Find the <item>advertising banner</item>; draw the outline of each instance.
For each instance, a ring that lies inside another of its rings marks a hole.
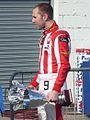
[[[83,100],[83,95],[84,97],[83,92],[83,88],[84,84],[83,86],[83,79],[84,81],[85,77],[83,77],[83,72],[82,71],[78,71],[77,73],[76,82],[76,89],[75,87],[76,92],[75,90],[76,96],[76,105],[77,111],[78,113],[82,113],[83,109],[83,103],[84,105]],[[77,57],[77,68],[81,68],[85,67],[83,68],[88,67],[83,64],[88,63],[86,64],[90,63],[90,49],[76,49]]]

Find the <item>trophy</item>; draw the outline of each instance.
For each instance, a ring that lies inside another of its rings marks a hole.
[[[45,97],[45,95],[40,92],[36,90],[26,88],[23,84],[18,82],[17,80],[13,80],[11,84],[10,89],[8,91],[8,99],[9,101],[13,106],[14,111],[18,110],[22,105],[25,109],[28,108],[26,109],[31,108],[35,108],[42,105],[46,103],[47,101]]]
[[[17,80],[13,80],[12,83],[12,84],[9,90],[8,91],[8,97],[9,101],[13,106],[14,110],[18,110],[22,105],[25,109],[33,108],[36,108],[46,103],[47,102],[48,102],[44,94],[39,91],[31,89],[26,88],[23,84],[19,83]],[[69,106],[72,102],[71,90],[70,89],[68,90],[62,90],[64,91],[60,92],[58,102],[60,104],[63,106]]]

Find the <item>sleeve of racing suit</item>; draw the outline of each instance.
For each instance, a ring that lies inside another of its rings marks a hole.
[[[39,71],[34,77],[32,80],[29,84],[35,87],[37,87],[39,83],[38,82],[38,77]]]
[[[53,89],[54,90],[58,91],[59,93],[61,89],[62,85],[63,86],[65,79],[66,81],[67,74],[70,69],[69,58],[69,52],[68,39],[66,35],[65,37],[65,33],[63,37],[63,34],[61,38],[59,35],[58,40],[58,51],[59,49],[58,53],[59,51],[60,66],[58,73],[58,75],[55,82]]]

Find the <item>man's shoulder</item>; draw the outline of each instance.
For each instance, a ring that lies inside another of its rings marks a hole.
[[[70,37],[69,33],[65,30],[57,29],[59,30],[57,30],[52,34],[52,38],[55,39],[56,37],[60,37],[62,41],[63,39],[61,38],[70,38]]]
[[[59,29],[56,31],[55,31],[53,35],[62,35],[68,37],[69,35],[68,31]]]

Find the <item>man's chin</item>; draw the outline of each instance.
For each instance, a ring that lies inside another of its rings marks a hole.
[[[36,27],[35,25],[36,29],[41,30],[44,28],[37,26]]]

